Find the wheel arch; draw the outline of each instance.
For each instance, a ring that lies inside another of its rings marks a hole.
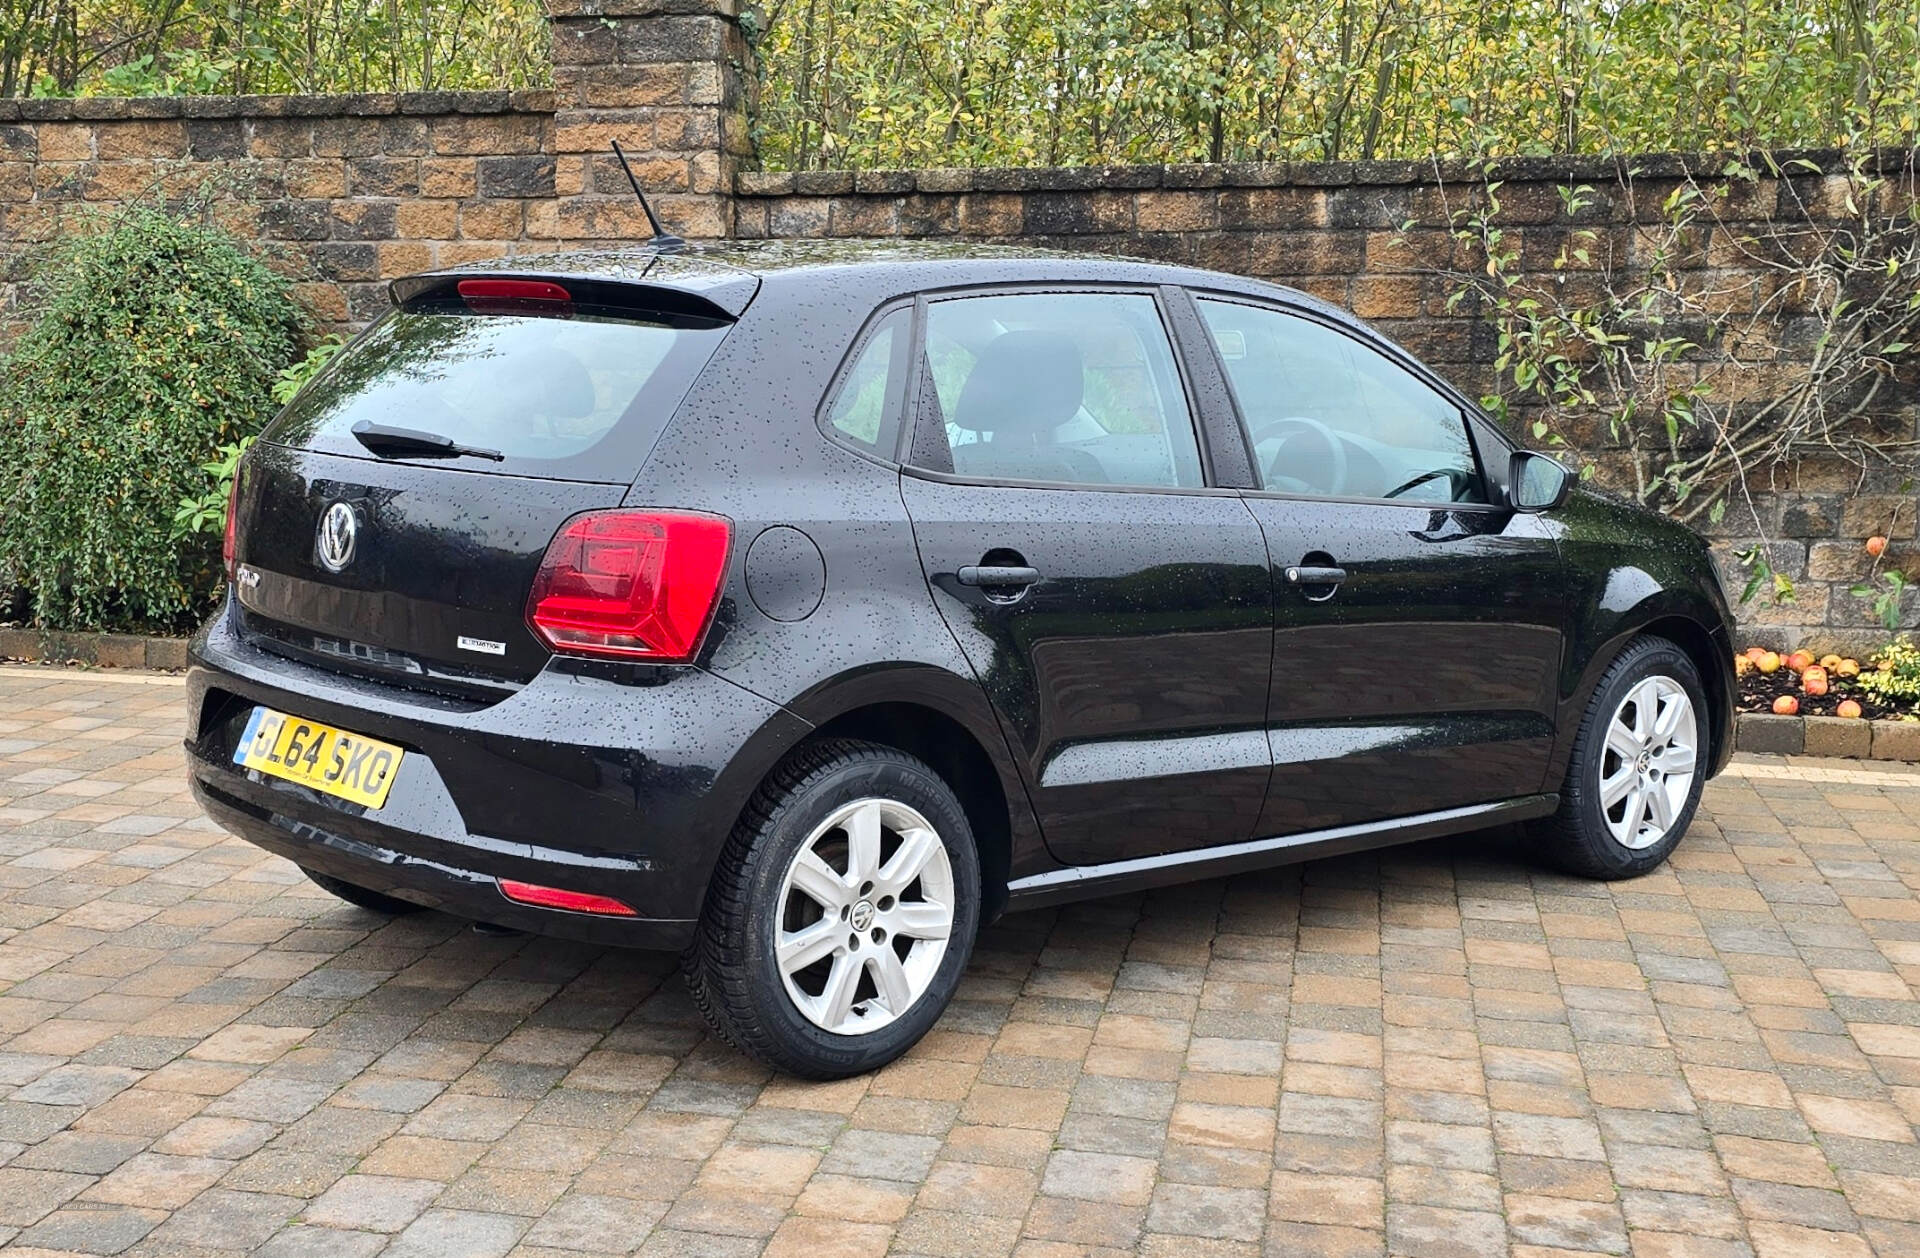
[[[1696,605],[1676,590],[1663,590],[1618,616],[1580,663],[1578,679],[1564,703],[1549,784],[1564,778],[1577,729],[1605,672],[1633,640],[1647,635],[1670,641],[1687,655],[1700,677],[1708,700],[1709,776],[1719,773],[1731,753],[1734,686],[1730,656],[1731,649],[1721,617],[1707,604]]]
[[[1012,813],[1006,791],[990,756],[970,731],[956,719],[936,709],[909,700],[868,704],[845,711],[817,728],[809,739],[850,738],[895,748],[924,762],[951,787],[971,825],[981,867],[982,925],[998,916],[1007,902],[1013,852]]]
[[[952,787],[969,819],[982,863],[982,925],[994,919],[1004,908],[1011,879],[1057,866],[1047,853],[1026,790],[991,707],[976,680],[928,664],[903,662],[858,668],[819,684],[786,705],[784,715],[797,717],[809,727],[799,738],[782,738],[772,755],[752,755],[751,782],[729,793],[736,801],[732,816],[725,818],[723,834],[732,829],[754,788],[800,748],[826,738],[853,738],[895,748],[923,760]]]

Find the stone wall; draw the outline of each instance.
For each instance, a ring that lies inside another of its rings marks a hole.
[[[215,213],[243,234],[284,247],[305,299],[323,322],[343,326],[372,319],[387,303],[381,280],[427,267],[494,256],[555,231],[556,180],[551,99],[547,92],[384,96],[208,98],[0,102],[0,224],[0,246],[9,260],[0,299],[10,311],[23,257],[32,246],[80,225],[89,211],[142,195],[186,196],[205,188],[214,195]]]
[[[1355,310],[1474,394],[1490,388],[1496,347],[1486,322],[1451,305],[1448,271],[1468,264],[1445,224],[1479,180],[1472,170],[1418,163],[765,173],[749,170],[750,51],[739,27],[739,0],[550,0],[555,85],[551,92],[0,102],[0,326],[15,306],[23,256],[86,212],[152,191],[171,196],[210,186],[217,213],[245,234],[280,245],[321,320],[345,328],[366,322],[385,306],[384,280],[434,266],[510,254],[641,241],[649,232],[608,146],[620,139],[668,228],[692,238],[825,236],[972,239],[1159,258],[1275,279]],[[1895,539],[1887,560],[1920,579],[1909,446],[1903,463],[1865,476],[1839,458],[1810,456],[1779,472],[1764,497],[1707,526],[1724,561],[1758,535],[1774,539],[1773,560],[1799,587],[1795,606],[1743,608],[1749,627],[1777,642],[1859,642],[1877,637],[1867,606],[1845,591],[1866,569],[1863,538],[1885,532]],[[1666,193],[1689,173],[1689,158],[1636,158],[1631,194],[1620,166],[1598,159],[1534,159],[1502,166],[1503,223],[1520,236],[1526,268],[1541,274],[1575,231],[1591,230],[1629,254]],[[1761,229],[1791,213],[1839,214],[1844,199],[1834,154],[1800,154],[1791,180],[1761,180],[1728,211],[1726,235]],[[1920,381],[1908,375],[1875,407],[1874,433],[1892,444],[1920,437]],[[1746,386],[1758,397],[1807,353],[1790,325]],[[1741,275],[1739,251],[1705,238],[1694,253],[1703,278]],[[1571,182],[1594,187],[1594,206],[1570,216],[1558,190]]]
[[[666,224],[690,238],[722,237],[730,233],[730,183],[749,148],[745,123],[748,54],[737,20],[738,0],[548,0],[555,81],[553,91],[385,94],[307,97],[213,97],[0,101],[0,326],[17,307],[24,262],[31,247],[77,225],[89,211],[143,195],[186,196],[207,188],[219,215],[247,236],[281,245],[319,319],[342,329],[363,323],[385,308],[384,280],[431,267],[521,252],[631,242],[651,234],[609,147],[618,138]]]

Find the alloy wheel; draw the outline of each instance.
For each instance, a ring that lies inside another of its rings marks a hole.
[[[1602,814],[1614,839],[1630,850],[1643,850],[1663,840],[1684,808],[1692,788],[1698,757],[1698,720],[1686,690],[1672,677],[1656,675],[1644,678],[1626,692],[1609,720],[1599,772],[1599,797]]]
[[[880,1029],[904,1014],[927,991],[946,953],[954,922],[955,884],[951,861],[941,837],[918,811],[895,800],[866,797],[841,806],[816,827],[796,851],[780,886],[774,935],[775,960],[788,996],[804,1017],[823,1030],[840,1035],[861,1035]]]

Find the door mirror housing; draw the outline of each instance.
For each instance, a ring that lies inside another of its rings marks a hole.
[[[1511,458],[1508,481],[1508,503],[1517,511],[1535,513],[1552,510],[1564,502],[1573,484],[1573,474],[1555,459],[1537,452],[1516,451]]]

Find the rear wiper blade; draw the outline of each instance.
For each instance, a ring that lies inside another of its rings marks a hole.
[[[505,456],[496,450],[464,445],[440,434],[362,421],[352,426],[351,433],[362,445],[377,455],[441,457],[471,456],[502,462]]]

